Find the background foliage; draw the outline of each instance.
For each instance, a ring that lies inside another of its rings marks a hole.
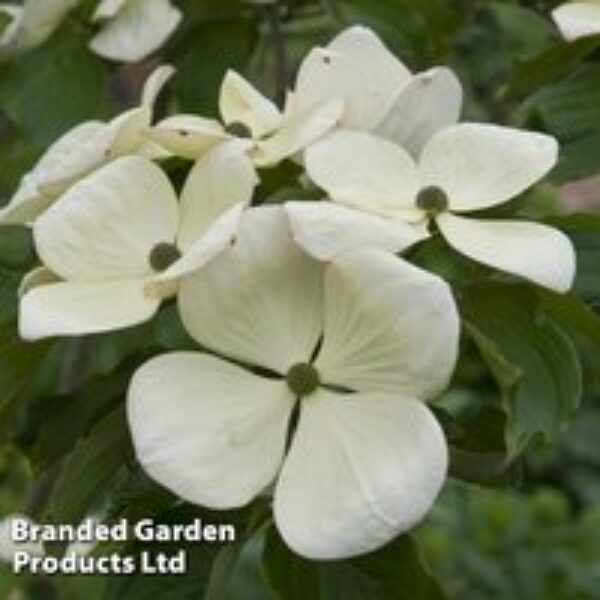
[[[352,561],[316,564],[292,555],[275,532],[261,501],[240,511],[220,515],[182,504],[147,479],[134,462],[123,416],[123,398],[132,369],[154,352],[190,345],[169,305],[154,322],[122,333],[33,344],[20,343],[15,329],[16,292],[20,278],[35,263],[29,233],[16,228],[0,229],[0,515],[23,510],[41,521],[78,522],[89,512],[105,511],[113,518],[151,516],[162,522],[181,522],[196,516],[238,523],[242,538],[236,546],[194,548],[188,576],[175,578],[13,578],[5,568],[0,573],[0,598],[20,590],[26,598],[199,598],[234,600],[281,599],[359,600],[480,599],[566,600],[600,598],[600,320],[594,310],[600,307],[600,215],[571,213],[560,192],[564,183],[600,173],[600,35],[565,45],[548,17],[556,2],[459,0],[292,0],[276,5],[232,0],[177,0],[186,19],[158,56],[129,67],[107,63],[88,51],[90,1],[83,2],[46,44],[10,62],[0,63],[0,205],[8,200],[22,175],[55,137],[84,119],[105,119],[136,103],[143,78],[159,61],[172,62],[179,70],[166,101],[181,112],[214,114],[220,81],[227,68],[237,69],[276,97],[305,52],[354,22],[372,26],[414,71],[445,63],[455,69],[466,88],[465,118],[533,128],[554,134],[562,143],[561,159],[549,182],[500,210],[551,222],[566,231],[576,244],[580,269],[574,294],[564,297],[507,281],[456,255],[436,239],[412,250],[411,259],[451,279],[464,320],[463,353],[452,388],[435,405],[452,447],[452,481],[429,519],[414,536],[401,538],[375,554]],[[272,19],[279,20],[285,39],[287,66],[280,64]],[[284,173],[274,173],[261,192],[267,195]]]

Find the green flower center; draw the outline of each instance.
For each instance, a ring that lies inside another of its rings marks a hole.
[[[245,124],[240,122],[232,122],[225,127],[225,131],[229,134],[235,137],[240,138],[249,139],[253,138],[253,134],[251,129]]]
[[[417,206],[431,216],[435,216],[447,210],[449,203],[448,196],[444,190],[436,186],[430,186],[421,190],[417,196]]]
[[[313,366],[307,363],[298,363],[289,369],[286,376],[286,381],[291,391],[298,397],[304,397],[313,393],[319,386],[321,382],[319,373]]]
[[[173,244],[165,242],[161,242],[155,246],[151,251],[148,260],[151,267],[154,271],[159,272],[165,271],[168,268],[181,257],[181,251]]]

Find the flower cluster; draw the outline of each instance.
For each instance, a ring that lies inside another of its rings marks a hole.
[[[175,297],[182,322],[200,349],[157,356],[136,371],[129,388],[127,414],[137,458],[149,475],[187,501],[222,510],[242,506],[261,494],[272,496],[275,522],[290,547],[309,558],[344,558],[373,550],[419,522],[432,505],[446,477],[448,453],[443,431],[427,405],[449,385],[458,353],[460,320],[450,286],[439,277],[410,264],[400,253],[431,236],[442,236],[450,247],[481,264],[562,293],[571,287],[575,269],[574,249],[563,233],[538,223],[490,218],[485,211],[519,196],[553,168],[559,152],[554,138],[491,124],[459,123],[463,93],[457,77],[444,66],[413,75],[368,28],[354,27],[305,57],[282,111],[236,72],[224,76],[219,105],[221,121],[182,113],[155,122],[153,105],[173,70],[162,66],[147,80],[140,105],[107,122],[85,122],[61,137],[24,178],[12,201],[0,213],[0,222],[30,224],[41,266],[26,277],[20,293],[20,332],[24,339],[105,332],[150,320],[165,299]],[[288,159],[297,165],[304,185],[322,192],[323,200],[277,202],[262,196],[262,173]],[[179,193],[169,177],[169,164],[191,165]]]
[[[91,17],[92,24],[99,24],[99,29],[92,38],[89,44],[91,50],[102,57],[112,60],[126,62],[134,62],[143,59],[162,46],[178,26],[182,18],[181,11],[171,4],[171,0],[99,0]],[[80,4],[82,0],[25,0],[22,6],[11,4],[0,4],[0,15],[5,15],[11,20],[0,35],[0,58],[3,53],[10,54],[26,51],[43,43],[48,39],[70,11]]]

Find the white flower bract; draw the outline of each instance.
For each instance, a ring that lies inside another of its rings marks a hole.
[[[574,41],[583,37],[594,35],[600,35],[600,2],[597,0],[568,2],[558,7],[552,12],[552,16],[560,31],[564,38],[569,41]]]
[[[237,139],[246,144],[249,155],[258,167],[270,167],[299,153],[334,127],[342,114],[343,104],[340,98],[332,98],[308,110],[295,110],[289,102],[282,113],[271,100],[264,96],[239,74],[230,70],[224,78],[221,88],[219,105],[223,124],[218,121],[194,115],[179,115],[167,118],[157,124],[149,134],[153,140],[175,155],[194,160],[203,155],[208,149],[226,140]]]
[[[36,248],[45,268],[57,276],[58,281],[49,281],[43,270],[41,283],[37,275],[29,279],[20,300],[20,330],[22,338],[33,339],[57,335],[76,335],[117,329],[147,320],[157,311],[162,298],[174,293],[178,278],[205,265],[227,246],[236,233],[241,213],[250,202],[257,181],[255,172],[243,150],[234,142],[217,148],[194,166],[183,189],[179,204],[170,181],[160,168],[146,158],[133,156],[122,157],[77,183],[37,220],[33,229]]]
[[[461,112],[463,95],[461,86],[455,74],[449,68],[439,67],[415,75],[389,51],[373,31],[357,25],[346,30],[336,37],[326,48],[317,48],[311,51],[300,67],[295,89],[290,96],[290,105],[294,111],[304,112],[333,98],[340,97],[344,100],[344,114],[339,125],[346,129],[371,131],[398,143],[417,155],[425,143],[439,129],[458,121]]]
[[[155,159],[164,156],[164,152],[149,142],[144,133],[150,127],[153,115],[153,106],[162,88],[174,73],[174,69],[169,66],[163,66],[156,69],[147,80],[143,91],[141,105],[124,112],[108,122],[88,121],[80,124],[67,132],[49,147],[32,170],[24,175],[20,185],[8,205],[0,209],[0,224],[30,224],[73,184],[89,173],[120,156],[134,154],[145,155]]]
[[[377,232],[411,223],[422,227],[431,220],[435,222],[448,243],[460,252],[480,262],[527,279],[559,292],[565,292],[571,287],[575,272],[575,254],[570,240],[556,229],[541,224],[510,220],[485,220],[462,214],[494,207],[514,198],[535,183],[553,167],[557,158],[558,146],[555,139],[547,135],[491,125],[464,123],[447,127],[433,136],[425,146],[417,162],[401,146],[366,133],[339,130],[306,152],[306,169],[315,183],[326,190],[331,200],[345,211],[352,210],[358,227],[358,213],[367,213],[370,219],[363,222],[362,229],[371,231],[368,242],[390,250],[397,250],[391,237]],[[337,211],[324,203],[292,203],[286,205],[296,239],[314,256],[324,259],[330,258],[349,245],[348,231],[338,223]],[[438,195],[439,206],[426,207],[423,193]],[[323,223],[320,228],[312,227],[316,219]],[[327,239],[322,239],[322,232],[326,232]]]
[[[145,58],[163,45],[172,34],[178,26],[182,18],[182,12],[172,4],[171,0],[102,0],[97,7],[93,19],[103,24],[100,30],[93,38],[90,43],[91,50],[107,59],[125,62],[136,62]]]
[[[152,359],[135,374],[128,395],[128,417],[138,461],[152,477],[188,501],[220,509],[243,506],[274,483],[274,513],[277,526],[291,549],[307,557],[321,559],[345,558],[373,550],[420,521],[432,505],[446,477],[447,451],[442,430],[424,402],[446,388],[457,356],[459,320],[449,287],[440,279],[380,250],[359,250],[344,254],[326,266],[305,255],[293,241],[283,211],[275,206],[246,211],[236,244],[202,271],[183,280],[179,296],[180,311],[188,332],[201,344],[225,358],[192,352],[177,352]],[[319,373],[303,397],[297,398],[289,379],[296,366]],[[290,420],[297,409],[299,422],[290,437]]]

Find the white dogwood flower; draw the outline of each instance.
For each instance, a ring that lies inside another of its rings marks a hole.
[[[274,484],[274,519],[286,542],[298,553],[316,559],[344,558],[373,550],[420,521],[433,504],[447,473],[447,448],[442,430],[424,402],[440,393],[449,382],[457,354],[459,319],[450,290],[443,280],[377,249],[350,251],[326,266],[308,257],[293,241],[283,211],[278,207],[263,207],[245,212],[236,244],[200,273],[183,279],[178,299],[185,327],[198,342],[226,359],[194,352],[177,352],[153,358],[134,375],[128,395],[128,419],[138,460],[150,476],[188,501],[222,510],[243,506]]]
[[[145,58],[164,44],[178,26],[182,18],[182,12],[172,4],[171,0],[101,0],[93,16],[93,20],[103,23],[102,28],[93,38],[90,43],[91,50],[107,59],[126,62],[136,62]]]
[[[357,245],[372,244],[390,248],[390,240],[382,233],[377,242],[377,232],[404,222],[425,223],[434,221],[447,242],[456,250],[480,262],[530,280],[559,292],[566,292],[572,284],[575,272],[574,250],[568,238],[556,229],[541,224],[512,220],[492,220],[471,217],[468,213],[499,205],[519,195],[545,175],[556,164],[558,147],[556,140],[547,135],[491,125],[459,124],[444,129],[429,140],[417,162],[400,146],[366,133],[339,131],[311,148],[306,155],[307,171],[316,184],[325,189],[333,202],[290,203],[286,206],[296,238],[305,249],[320,258],[327,258],[350,245],[352,230],[345,228],[339,214],[351,213],[356,223],[354,230],[360,230],[359,212],[366,213],[370,219],[364,221],[362,238],[357,236]]]
[[[37,271],[24,287],[20,303],[20,333],[24,339],[35,339],[56,335],[75,335],[105,331],[126,327],[151,318],[158,309],[162,299],[175,293],[177,279],[207,264],[230,243],[236,232],[242,212],[250,202],[257,180],[254,168],[239,145],[231,143],[219,147],[195,164],[186,182],[179,202],[170,181],[160,168],[146,158],[133,156],[119,158],[76,184],[36,221],[33,232],[36,249],[45,267],[60,279],[55,282]]]
[[[29,50],[43,43],[49,38],[72,8],[78,4],[79,0],[27,0],[22,4],[8,3],[0,4],[0,12],[8,16],[12,20],[0,34],[0,55],[17,53]]]
[[[313,48],[300,67],[295,89],[290,98],[291,110],[302,112],[319,105],[332,98],[340,97],[344,99],[345,110],[339,126],[348,129],[371,131],[398,143],[414,154],[418,154],[428,139],[438,130],[458,121],[461,111],[463,95],[461,86],[455,74],[449,68],[439,67],[415,75],[389,51],[373,31],[362,26],[355,26],[344,31],[325,48]]]
[[[300,152],[323,136],[336,124],[342,113],[343,105],[339,98],[332,98],[307,110],[297,110],[288,103],[282,113],[271,100],[264,96],[239,74],[229,70],[221,86],[219,106],[223,123],[194,115],[179,115],[167,118],[156,125],[148,136],[172,153],[187,159],[195,160],[215,145],[231,139],[241,139],[247,146],[248,152],[255,164],[260,167],[272,166]]]
[[[587,0],[583,1],[568,2],[555,9],[552,13],[553,18],[564,38],[569,41],[573,41],[583,37],[600,34],[600,1],[596,0]]]
[[[140,106],[126,111],[108,122],[96,121],[87,121],[71,129],[49,147],[32,170],[24,175],[19,187],[7,205],[0,210],[0,224],[30,224],[73,184],[96,169],[120,156],[127,154],[139,154],[157,158],[165,154],[146,139],[144,133],[151,125],[154,104],[164,85],[175,71],[171,66],[162,66],[155,70],[148,79],[144,87]]]

